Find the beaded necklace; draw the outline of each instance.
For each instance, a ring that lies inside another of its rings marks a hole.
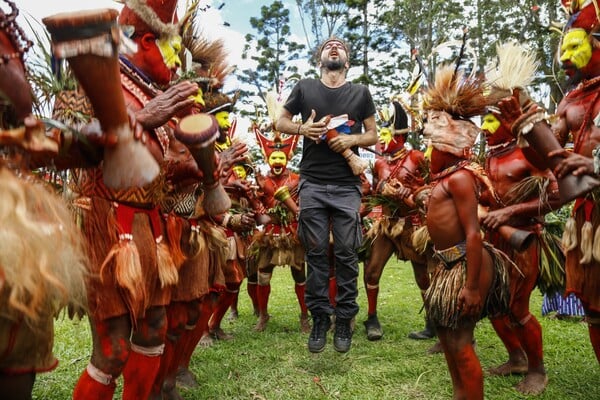
[[[4,0],[11,8],[11,14],[6,14],[0,11],[0,28],[8,37],[16,50],[15,52],[0,55],[0,65],[4,65],[13,59],[19,59],[24,64],[24,54],[32,47],[33,42],[27,38],[23,30],[16,22],[16,17],[18,16],[19,12],[15,4],[8,0]]]
[[[159,93],[159,90],[154,87],[150,81],[127,60],[121,56],[120,60],[122,85],[144,106],[154,97]],[[158,141],[163,151],[163,155],[165,155],[169,146],[169,137],[164,126],[162,126],[154,129]]]
[[[450,166],[437,173],[431,173],[431,181],[437,181],[451,174],[456,171],[465,167],[471,163],[471,161],[469,160],[461,160],[461,161]]]

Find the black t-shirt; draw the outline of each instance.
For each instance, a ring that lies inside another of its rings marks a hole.
[[[348,82],[337,88],[330,88],[326,86],[318,79],[302,79],[293,88],[284,106],[292,115],[301,114],[303,122],[307,120],[310,116],[312,108],[316,113],[315,122],[327,115],[336,116],[343,114],[348,114],[348,118],[355,122],[351,129],[351,133],[360,133],[363,129],[362,121],[374,115],[376,111],[371,94],[366,86]],[[300,165],[300,176],[314,183],[324,184],[347,185],[359,184],[361,179],[353,174],[345,158],[338,153],[331,150],[325,142],[316,143],[306,138],[303,142],[303,153]],[[354,152],[358,154],[358,148],[352,148]]]

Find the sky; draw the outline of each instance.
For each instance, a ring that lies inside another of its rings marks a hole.
[[[249,21],[251,17],[259,17],[261,6],[269,5],[274,0],[200,0],[200,6],[210,5],[207,11],[199,13],[199,19],[202,32],[210,39],[222,39],[229,56],[229,65],[237,65],[239,70],[252,68],[248,61],[242,60],[241,56],[247,33],[255,33],[251,26]],[[29,22],[35,29],[44,30],[42,18],[59,13],[83,10],[113,8],[118,10],[122,9],[122,4],[114,0],[14,0],[20,11],[18,19],[19,25],[24,28],[30,39],[36,40],[29,28]],[[223,91],[230,94],[239,88],[240,84],[232,74],[226,81]],[[185,13],[186,0],[179,0],[178,16],[181,17]],[[238,120],[238,131],[246,132],[250,122]],[[291,3],[290,12],[296,11],[291,0],[283,0]],[[3,9],[8,11],[5,5],[2,5]],[[218,7],[223,3],[223,7]]]
[[[260,17],[260,7],[272,3],[268,0],[200,0],[200,6],[211,4],[209,11],[200,14],[200,20],[203,31],[208,37],[213,39],[222,38],[229,53],[230,62],[234,64],[240,64],[245,34],[253,31],[249,22],[250,17]],[[15,0],[20,10],[19,23],[26,19],[36,21],[35,25],[41,24],[42,18],[58,13],[89,9],[113,8],[118,10],[122,9],[122,4],[114,0]],[[183,15],[186,1],[180,0],[179,16]],[[218,11],[219,5],[223,3],[225,5]],[[20,26],[27,27],[25,22]],[[225,26],[224,22],[228,23],[229,27]]]

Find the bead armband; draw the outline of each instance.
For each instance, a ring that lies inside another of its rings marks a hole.
[[[531,109],[521,115],[512,125],[511,129],[514,136],[517,137],[520,135],[525,135],[532,131],[535,124],[542,121],[546,119],[545,112],[543,108],[537,106],[535,107],[531,107]]]

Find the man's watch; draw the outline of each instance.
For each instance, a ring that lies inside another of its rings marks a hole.
[[[599,143],[592,151],[593,162],[593,166],[594,174],[598,176],[600,176],[600,145]]]

